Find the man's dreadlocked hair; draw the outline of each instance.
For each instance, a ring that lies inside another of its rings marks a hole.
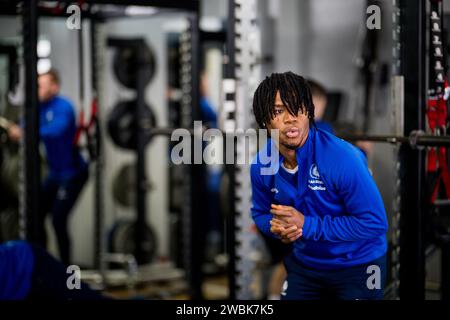
[[[307,114],[310,121],[310,125],[314,125],[314,108],[310,88],[306,80],[302,77],[290,71],[283,73],[273,73],[262,81],[254,93],[253,104],[253,111],[257,122],[260,127],[264,127],[268,123],[274,118],[274,107],[276,92],[279,91],[281,99],[286,107],[289,113],[295,116],[297,115],[299,111],[304,112]]]

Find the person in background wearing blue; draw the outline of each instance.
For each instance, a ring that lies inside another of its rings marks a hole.
[[[223,236],[221,230],[223,229],[219,201],[222,173],[222,166],[213,164],[206,166],[206,189],[207,195],[206,199],[207,205],[206,230],[206,241],[205,260],[211,267],[211,264],[220,252],[222,245],[222,240]],[[200,86],[200,103],[201,119],[205,128],[217,128],[218,126],[217,113],[213,107],[208,97],[209,88],[208,83],[208,78],[206,70],[201,71]]]
[[[57,300],[61,301],[68,300],[97,300],[110,299],[93,290],[85,282],[75,280],[76,274],[68,272],[65,265],[55,259],[44,250],[37,246],[21,240],[15,240],[0,244],[0,300]]]
[[[88,165],[81,155],[74,141],[76,130],[76,119],[73,105],[69,100],[59,95],[60,85],[60,79],[56,70],[51,70],[38,76],[38,88],[40,120],[40,126],[39,130],[41,141],[45,144],[46,157],[49,169],[49,174],[43,185],[39,226],[40,231],[39,244],[45,248],[47,240],[45,229],[45,215],[50,211],[52,215],[52,220],[57,240],[60,258],[63,263],[69,265],[71,260],[71,243],[68,230],[68,217],[88,177]],[[12,126],[9,130],[9,136],[14,140],[19,140],[22,135],[22,129],[18,126]]]
[[[314,106],[309,86],[304,78],[291,72],[273,74],[261,82],[254,94],[253,109],[257,123],[262,128],[279,130],[279,141],[269,140],[265,148],[261,149],[251,164],[252,202],[251,214],[258,229],[265,234],[285,243],[292,243],[292,252],[286,256],[284,261],[287,272],[287,278],[283,286],[282,299],[290,300],[335,299],[383,299],[386,271],[386,257],[387,245],[386,234],[388,227],[384,205],[376,185],[367,167],[363,153],[351,144],[315,126],[314,119]],[[267,167],[271,167],[276,163],[274,172],[267,174]],[[270,154],[273,142],[277,154]],[[270,162],[265,161],[269,156]]]
[[[217,128],[217,114],[210,102],[208,98],[208,93],[209,89],[207,76],[206,71],[201,72],[200,85],[200,102],[201,120],[207,127],[212,128]]]
[[[328,100],[327,91],[323,85],[316,81],[312,79],[308,79],[307,81],[310,88],[314,106],[314,118],[316,127],[323,130],[333,134],[337,134],[332,125],[328,122],[323,120],[326,111]],[[372,142],[368,141],[364,141],[355,141],[353,144],[359,148],[365,154],[366,158],[369,158],[373,152],[374,147]],[[343,132],[351,133],[355,133],[346,126],[346,130]]]
[[[317,128],[321,129],[330,133],[335,134],[331,124],[323,120],[327,105],[328,102],[327,93],[325,89],[321,84],[316,81],[312,79],[308,79],[307,81],[310,88],[313,102],[314,106],[314,114],[315,124]]]

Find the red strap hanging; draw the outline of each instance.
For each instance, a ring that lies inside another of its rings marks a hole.
[[[446,134],[447,110],[447,101],[449,93],[449,87],[447,78],[444,69],[445,62],[444,55],[444,48],[442,36],[442,20],[441,15],[442,11],[441,0],[430,0],[431,9],[430,18],[430,77],[428,94],[429,96],[427,104],[426,113],[429,128],[432,133],[436,135]],[[438,197],[440,188],[442,183],[446,193],[446,197],[450,200],[450,176],[447,163],[447,150],[443,147],[438,148],[433,147],[428,149],[427,156],[427,172],[430,176],[430,180],[437,176],[436,182],[432,188],[431,202],[434,203]]]
[[[446,194],[447,199],[450,199],[450,176],[446,159],[447,159],[446,148],[441,147],[440,149],[439,147],[438,157],[440,172],[432,194],[431,202],[434,203],[437,199],[441,182],[443,183]]]
[[[82,134],[86,135],[86,138],[89,142],[91,139],[91,135],[96,133],[92,133],[92,129],[95,125],[95,121],[97,117],[97,100],[96,99],[92,100],[91,108],[91,112],[89,120],[86,125],[84,115],[84,110],[81,110],[79,114],[79,118],[76,132],[73,140],[73,144],[77,146],[80,144],[80,139]]]

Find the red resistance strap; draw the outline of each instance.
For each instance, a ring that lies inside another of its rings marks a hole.
[[[447,152],[446,148],[442,147],[438,149],[438,156],[437,154],[439,165],[440,170],[431,198],[431,202],[434,203],[438,197],[439,189],[441,182],[443,183],[446,194],[447,199],[450,199],[450,177],[447,162]]]
[[[88,141],[91,139],[92,129],[94,127],[96,118],[97,116],[97,100],[93,99],[91,106],[91,113],[89,122],[85,125],[85,119],[84,110],[81,110],[79,114],[79,119],[76,132],[74,137],[73,144],[77,146],[79,145],[79,141],[82,133],[86,135]]]
[[[442,36],[443,21],[442,18],[442,0],[430,0],[430,35],[429,39],[430,43],[430,70],[429,74],[430,78],[428,95],[429,95],[426,112],[429,127],[432,133],[436,135],[446,134],[447,108],[447,103],[449,86],[445,72],[445,42]],[[435,203],[439,193],[440,187],[442,182],[445,190],[447,199],[450,199],[450,176],[447,161],[447,151],[445,147],[433,147],[428,149],[427,158],[427,172],[432,185],[431,203]],[[437,177],[436,182],[432,181]]]
[[[442,181],[445,189],[447,199],[450,199],[450,176],[447,161],[447,151],[445,147],[440,147],[438,148],[429,148],[427,156],[427,174],[439,173],[438,174],[437,180],[433,188],[431,199],[431,203],[435,202],[437,198],[439,189]],[[447,107],[443,95],[437,99],[428,99],[427,117],[430,129],[434,134],[438,133],[441,129],[445,128],[447,116]],[[445,87],[448,87],[447,83]]]

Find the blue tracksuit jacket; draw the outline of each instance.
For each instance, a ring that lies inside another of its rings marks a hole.
[[[251,165],[252,196],[253,205],[251,211],[253,219],[261,232],[276,237],[270,231],[270,221],[272,217],[270,209],[272,203],[294,207],[305,216],[302,237],[293,243],[293,253],[297,260],[307,266],[319,269],[337,269],[367,263],[380,257],[386,253],[387,247],[386,233],[388,227],[385,209],[378,189],[367,167],[363,153],[349,143],[329,133],[314,127],[309,130],[308,138],[304,145],[296,150],[298,166],[298,184],[296,188],[282,177],[279,172],[271,175],[261,175],[261,168],[270,166],[264,159],[270,154],[271,140],[269,139],[265,149],[260,150]],[[283,160],[283,156],[279,154],[278,169]]]
[[[24,241],[17,240],[0,244],[0,300],[17,300],[26,298],[31,288],[31,280],[34,263],[34,258],[32,250],[29,244]]]
[[[65,180],[74,177],[80,170],[85,168],[86,163],[73,143],[76,130],[76,125],[74,109],[71,103],[67,99],[57,96],[47,102],[40,104],[40,136],[45,146],[46,154],[49,167],[49,177],[58,180]]]

